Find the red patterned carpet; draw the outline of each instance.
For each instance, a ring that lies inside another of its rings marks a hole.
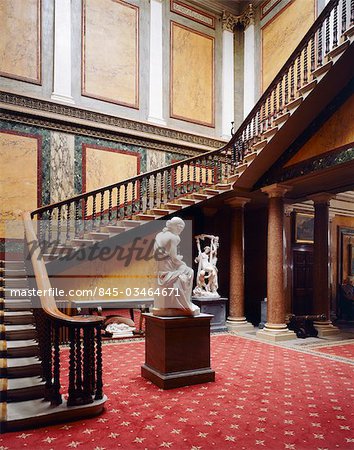
[[[337,356],[350,359],[354,359],[354,342],[349,343],[341,344],[329,346],[325,346],[313,349],[314,351],[336,356]]]
[[[105,413],[99,417],[79,422],[33,430],[5,434],[0,437],[0,449],[66,449],[75,448],[88,450],[131,449],[153,450],[168,448],[179,450],[237,449],[248,450],[258,449],[281,450],[324,449],[333,450],[354,449],[354,390],[353,379],[354,365],[267,344],[229,335],[217,335],[212,337],[212,365],[217,374],[216,382],[168,391],[163,391],[140,377],[140,366],[144,358],[144,342],[136,342],[104,345],[104,352],[106,393],[109,399]]]

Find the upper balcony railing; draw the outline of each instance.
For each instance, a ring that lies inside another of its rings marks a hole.
[[[82,237],[85,233],[97,229],[103,224],[112,223],[144,213],[155,208],[168,209],[168,204],[175,199],[220,182],[237,173],[238,168],[246,155],[254,151],[253,145],[266,137],[265,133],[274,127],[281,116],[285,114],[303,94],[303,90],[321,70],[338,46],[346,40],[346,31],[354,25],[354,0],[330,0],[324,9],[228,143],[224,147],[112,184],[108,185],[32,211],[31,217],[39,220],[40,238],[41,242],[64,242],[74,238]]]

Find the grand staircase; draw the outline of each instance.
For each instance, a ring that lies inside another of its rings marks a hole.
[[[39,262],[31,258],[37,285],[50,286],[44,261],[48,269],[52,264],[64,263],[67,255],[120,236],[129,235],[130,231],[153,221],[166,218],[198,204],[206,204],[213,198],[218,198],[220,202],[238,189],[251,190],[255,183],[289,146],[352,80],[354,55],[354,2],[346,0],[331,0],[325,8],[227,145],[220,149],[199,155],[123,181],[86,192],[60,202],[37,209],[30,214],[34,224],[29,226],[27,242],[38,241],[32,225],[36,225],[41,253],[34,251]],[[77,413],[65,414],[71,408],[80,408],[80,401],[89,399],[95,388],[90,379],[82,386],[82,375],[94,356],[88,349],[81,368],[81,340],[83,332],[83,343],[93,346],[93,329],[99,330],[99,323],[94,323],[89,331],[90,323],[78,318],[68,318],[57,310],[54,298],[41,298],[40,302],[46,323],[51,323],[54,342],[53,370],[44,364],[45,355],[52,355],[52,350],[38,346],[29,299],[7,298],[6,291],[11,285],[26,286],[27,280],[22,262],[6,263],[2,263],[1,365],[2,400],[1,407],[1,424],[8,430],[31,424],[36,413],[40,414],[37,424],[48,423],[48,416],[42,409],[44,384],[51,387],[51,404],[60,409],[58,375],[60,371],[59,357],[58,324],[64,323],[70,329],[70,369],[69,398],[65,413],[59,416],[66,421]],[[27,411],[28,421],[15,421],[20,411]],[[96,389],[98,407],[104,402],[101,391]],[[21,407],[25,402],[32,402],[33,408]]]

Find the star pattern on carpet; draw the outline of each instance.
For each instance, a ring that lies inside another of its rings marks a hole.
[[[270,450],[352,450],[354,441],[352,426],[354,415],[353,405],[354,391],[352,386],[353,364],[333,360],[319,354],[315,355],[226,334],[211,336],[212,366],[216,373],[216,382],[163,391],[140,376],[140,367],[144,360],[144,343],[140,341],[103,345],[104,371],[105,392],[108,398],[105,411],[100,417],[23,432],[7,433],[0,436],[0,450],[16,450],[23,447],[39,450],[74,448],[89,450],[124,450],[169,448],[179,450],[204,450],[227,449],[251,450],[259,448]],[[67,379],[68,368],[63,364],[62,380]]]

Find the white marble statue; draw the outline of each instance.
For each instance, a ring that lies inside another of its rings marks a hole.
[[[218,271],[216,266],[217,262],[217,253],[219,245],[219,237],[217,236],[203,234],[195,237],[198,250],[198,255],[194,260],[198,264],[197,277],[196,281],[197,285],[193,291],[194,297],[208,297],[219,298],[220,296],[217,291],[218,289]],[[206,245],[202,251],[201,241],[205,242],[206,239],[210,239],[210,245]]]
[[[177,248],[181,240],[180,236],[185,226],[184,221],[178,217],[174,217],[166,222],[166,227],[159,233],[155,236],[155,253],[157,261],[158,275],[157,281],[160,295],[155,295],[155,303],[152,311],[153,315],[160,316],[193,316],[201,314],[199,308],[191,302],[191,297],[194,273],[192,268],[188,267],[183,260],[183,256],[178,254]]]

